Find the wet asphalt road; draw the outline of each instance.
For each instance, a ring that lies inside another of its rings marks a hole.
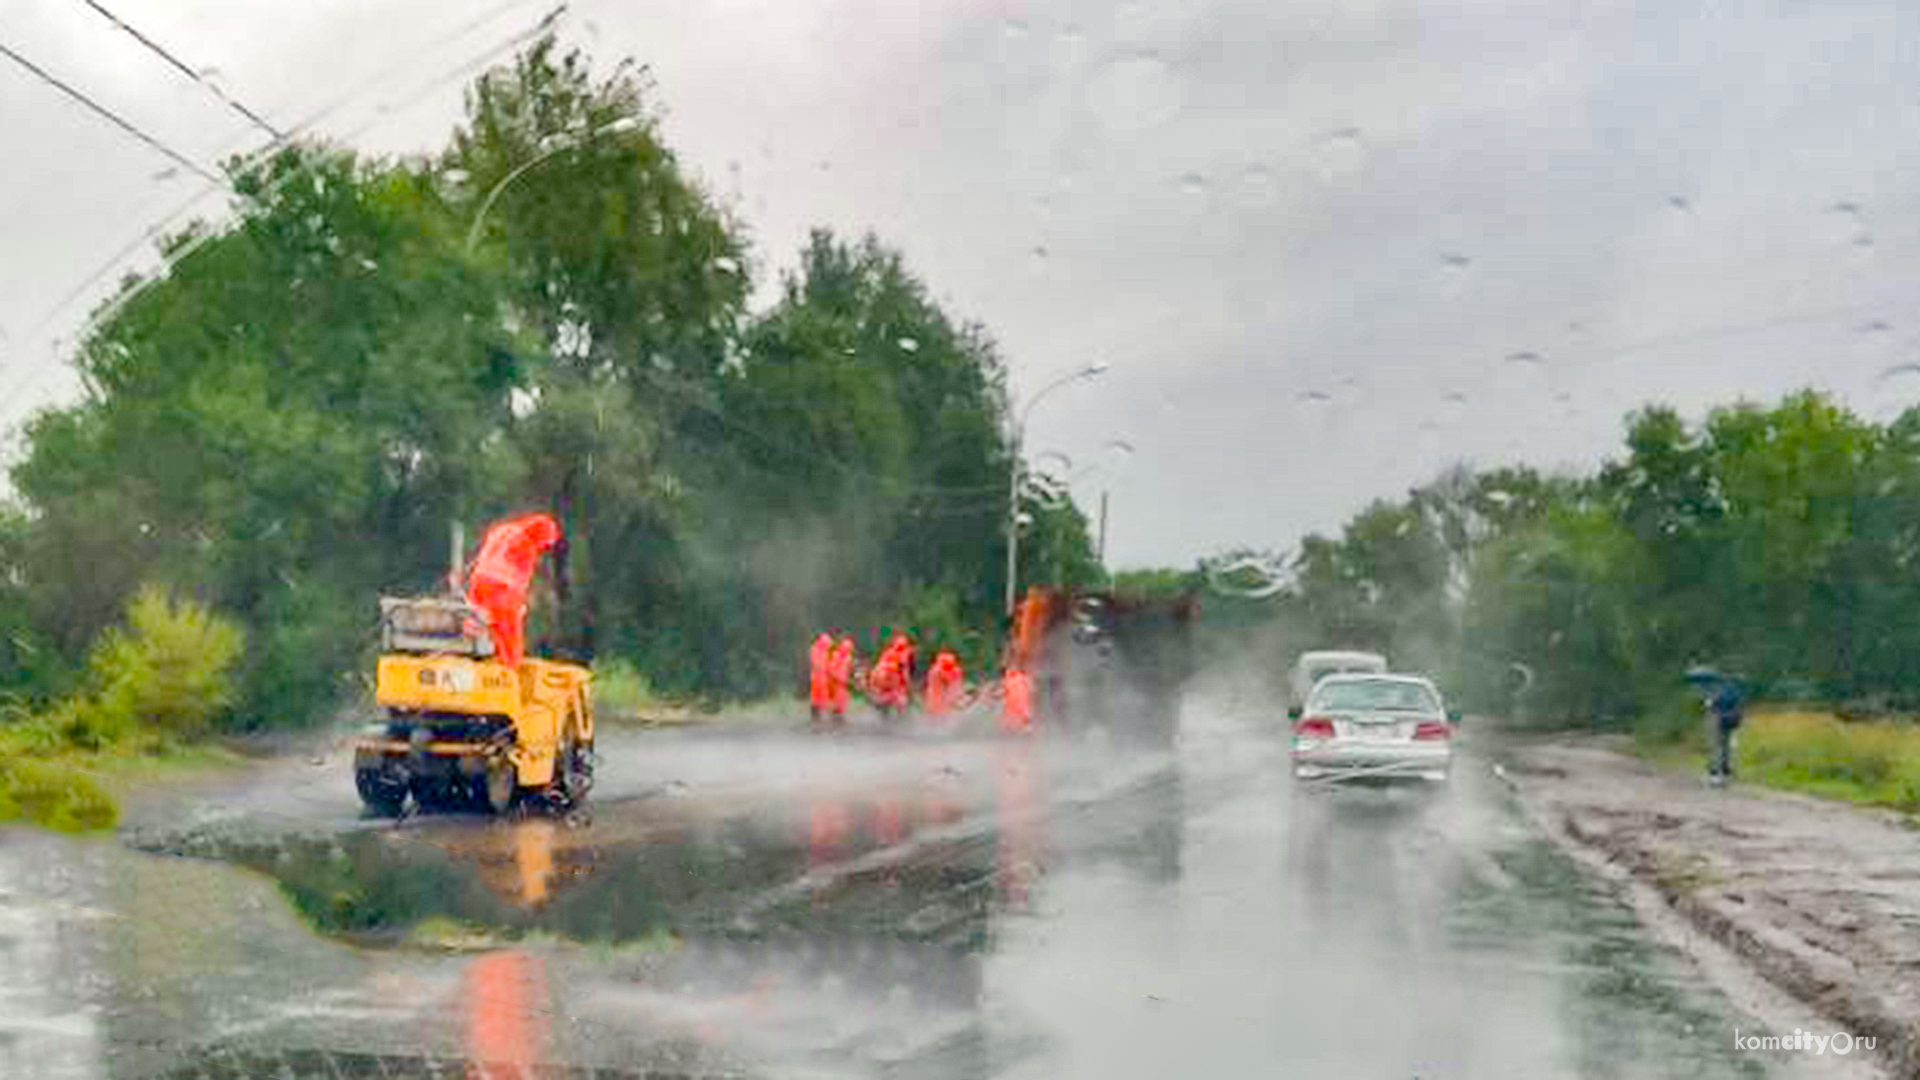
[[[1096,741],[720,729],[607,736],[591,819],[426,817],[395,824],[361,821],[342,756],[274,763],[207,790],[150,793],[118,839],[85,843],[16,831],[0,833],[0,1075],[46,1078],[472,1076],[475,1061],[525,1075],[816,1077],[1129,1077],[1283,1075],[1330,1077],[1740,1077],[1816,1075],[1799,1056],[1735,1050],[1747,1019],[1526,826],[1481,758],[1469,752],[1445,792],[1301,790],[1286,778],[1284,740],[1259,712],[1190,702],[1177,750],[1120,749]]]

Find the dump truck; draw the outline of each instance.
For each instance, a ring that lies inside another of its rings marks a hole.
[[[590,668],[580,663],[520,655],[528,589],[537,560],[561,540],[557,524],[544,515],[529,515],[497,523],[488,530],[470,569],[450,575],[456,587],[466,578],[466,595],[379,598],[381,649],[377,664],[376,701],[385,716],[355,743],[355,787],[369,811],[378,816],[398,816],[410,797],[421,810],[471,808],[503,813],[524,797],[537,797],[558,808],[574,807],[585,799],[593,778],[594,734]]]
[[[1030,588],[1016,607],[1009,637],[1006,665],[1024,668],[1034,680],[1036,724],[1066,730],[1102,728],[1118,740],[1162,746],[1170,745],[1177,735],[1182,695],[1195,667],[1193,634],[1198,612],[1198,597],[1147,598],[1122,592],[1037,586]]]

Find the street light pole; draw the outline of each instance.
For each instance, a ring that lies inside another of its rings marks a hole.
[[[1062,376],[1044,386],[1032,396],[1018,414],[1012,430],[1009,480],[1008,535],[1005,582],[1005,610],[1010,617],[1014,612],[1017,593],[1017,565],[1020,523],[1019,494],[1024,433],[1027,420],[1035,406],[1049,393],[1072,382],[1093,378],[1105,372],[1109,365],[1103,362],[1096,362]]]
[[[485,219],[499,196],[511,183],[541,163],[569,150],[575,149],[600,136],[628,132],[640,126],[635,118],[630,116],[617,119],[601,127],[589,130],[576,137],[554,145],[510,171],[489,190],[473,220],[466,238],[465,248],[470,252],[475,248]]]

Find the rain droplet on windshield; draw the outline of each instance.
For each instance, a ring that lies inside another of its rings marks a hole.
[[[1030,256],[1037,263],[1043,263],[1049,258],[1050,254],[1049,249],[1043,245],[1036,245],[1030,249]]]
[[[1863,324],[1856,328],[1857,332],[1864,334],[1873,334],[1889,332],[1893,329],[1891,325],[1885,321],[1876,319]]]
[[[469,178],[469,174],[466,170],[458,168],[451,168],[442,173],[442,179],[450,184],[457,185],[466,183]]]
[[[1668,197],[1667,203],[1673,208],[1679,211],[1685,212],[1691,210],[1691,203],[1689,199],[1684,196],[1678,195],[1673,195]]]
[[[720,271],[736,275],[740,270],[739,262],[731,257],[727,256],[722,256],[713,260],[713,266]]]
[[[1247,201],[1255,205],[1264,205],[1271,202],[1276,192],[1276,185],[1272,171],[1263,163],[1256,162],[1246,166],[1241,175],[1241,191]]]
[[[1180,88],[1167,62],[1151,49],[1114,56],[1093,74],[1087,88],[1087,105],[1101,125],[1112,132],[1135,134],[1145,132],[1170,119],[1180,108]]]
[[[1455,252],[1442,253],[1441,260],[1444,267],[1450,270],[1463,270],[1471,265],[1471,258],[1467,255]]]
[[[1304,391],[1297,395],[1297,399],[1304,402],[1323,403],[1332,401],[1332,395],[1323,390],[1315,389]]]
[[[176,167],[168,167],[152,174],[151,180],[160,182],[172,180],[178,177],[180,170]]]
[[[1179,185],[1182,193],[1191,197],[1197,197],[1206,194],[1207,182],[1203,176],[1197,173],[1190,172],[1183,175],[1180,179]]]
[[[1505,360],[1510,363],[1529,364],[1545,364],[1545,358],[1536,352],[1528,351],[1519,351],[1508,355]]]
[[[1443,401],[1450,405],[1464,405],[1468,399],[1463,392],[1457,390],[1448,392],[1443,395]]]
[[[909,337],[902,337],[897,340],[896,344],[903,350],[909,352],[916,352],[919,347],[919,343],[915,338]]]
[[[1029,26],[1024,19],[1013,18],[1005,21],[1003,28],[1005,36],[1011,39],[1018,39],[1025,38],[1029,32]]]
[[[1363,142],[1361,129],[1353,125],[1333,130],[1325,136],[1317,150],[1317,156],[1320,174],[1323,181],[1329,182],[1358,168],[1366,157],[1366,148]]]
[[[1849,215],[1857,216],[1861,209],[1858,203],[1844,200],[1835,203],[1831,208],[1833,212]]]

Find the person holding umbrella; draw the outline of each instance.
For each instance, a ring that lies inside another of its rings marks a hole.
[[[1709,784],[1722,788],[1733,777],[1732,751],[1733,737],[1744,718],[1745,687],[1739,678],[1710,667],[1696,666],[1687,671],[1684,678],[1702,697],[1709,719],[1712,749],[1708,769]]]

